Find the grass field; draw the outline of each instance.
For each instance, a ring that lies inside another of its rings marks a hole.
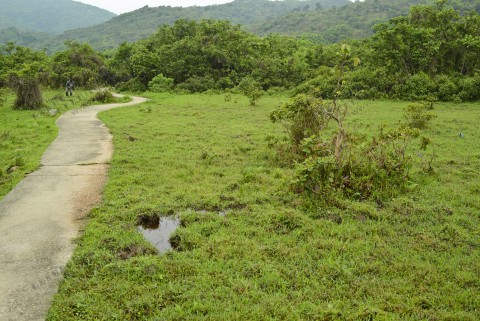
[[[48,320],[474,320],[480,319],[480,179],[480,110],[476,104],[437,104],[435,112],[438,117],[427,132],[435,144],[435,173],[429,175],[417,169],[411,179],[417,186],[408,194],[400,195],[381,204],[366,202],[345,202],[341,208],[321,208],[304,212],[301,198],[287,191],[294,170],[278,166],[275,151],[267,147],[266,136],[283,136],[282,128],[270,122],[269,113],[282,102],[288,101],[287,97],[263,97],[256,107],[250,107],[246,98],[234,95],[188,95],[150,94],[151,101],[140,106],[112,110],[100,115],[114,135],[115,153],[102,205],[92,212],[73,257],[65,271],[65,278],[49,312]],[[173,237],[177,250],[160,256],[137,230],[139,216],[157,214],[161,216],[178,215],[182,224]],[[354,109],[351,122],[360,130],[369,131],[383,123],[392,125],[400,120],[405,102],[363,102]]]
[[[33,111],[21,110],[23,111],[12,110],[12,106],[14,97],[13,94],[6,96],[7,100],[0,105],[0,199],[4,196],[21,180],[29,173],[38,168],[41,156],[57,135],[57,127],[54,125],[56,120],[64,111],[86,105],[92,96],[92,92],[82,91],[76,91],[73,97],[65,97],[63,91],[46,91],[44,95],[45,108]],[[48,113],[53,109],[57,109],[55,115]]]

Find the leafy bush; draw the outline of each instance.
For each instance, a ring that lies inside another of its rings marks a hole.
[[[139,92],[143,92],[147,89],[138,78],[132,78],[127,81],[119,84],[118,83],[117,88],[121,91],[126,91]]]
[[[290,102],[286,103],[280,108],[271,113],[271,118],[272,122],[279,122],[284,126],[292,142],[294,151],[300,151],[300,146],[305,139],[315,134],[324,129],[327,124],[327,121],[323,112],[324,103],[321,99],[310,96],[304,94],[300,94],[293,98]]]
[[[411,76],[406,79],[404,84],[397,85],[394,89],[396,96],[403,99],[412,100],[425,100],[435,92],[436,92],[436,85],[434,81],[430,77],[430,76],[422,72],[420,72]]]
[[[192,93],[201,92],[205,92],[212,89],[216,89],[216,84],[214,79],[210,77],[203,77],[193,76],[188,79],[183,83],[181,83],[177,85],[177,89],[185,91]]]
[[[318,73],[316,77],[301,84],[293,90],[294,95],[302,94],[306,94],[326,99],[327,98],[332,98],[332,94],[336,88],[337,84],[333,69],[325,66],[319,68]]]
[[[91,101],[96,102],[106,103],[110,103],[114,101],[115,98],[111,92],[105,89],[101,89],[101,90],[96,91],[95,95],[91,98]]]
[[[173,89],[174,84],[174,80],[171,78],[166,77],[162,74],[159,74],[150,81],[148,85],[150,91],[159,93],[163,92],[167,92]]]
[[[452,77],[450,77],[446,75],[438,75],[435,80],[437,88],[437,92],[438,98],[441,101],[452,101],[458,94],[458,86],[456,82],[452,81]]]
[[[407,106],[405,110],[404,115],[405,123],[406,127],[412,128],[423,129],[427,127],[431,120],[437,117],[433,113],[428,111],[428,110],[432,109],[432,103],[428,102],[424,102],[420,103],[412,103]]]
[[[272,121],[282,123],[286,129],[292,146],[291,153],[285,153],[281,150],[283,155],[296,157],[296,177],[293,183],[294,190],[321,198],[328,201],[335,194],[339,193],[349,197],[361,199],[372,197],[387,197],[403,189],[408,182],[409,171],[412,163],[407,154],[409,142],[418,135],[418,130],[408,127],[387,131],[381,128],[379,132],[371,138],[347,130],[343,125],[347,115],[348,105],[339,105],[335,99],[331,103],[310,96],[300,95],[271,114]],[[336,126],[329,126],[329,122],[334,122]]]
[[[333,196],[339,193],[344,196],[356,199],[379,198],[388,198],[405,189],[408,183],[409,172],[412,165],[412,160],[407,154],[409,143],[419,132],[406,128],[387,132],[381,129],[379,133],[370,139],[351,133],[347,134],[343,142],[343,146],[339,155],[335,155],[335,137],[319,134],[304,140],[302,146],[302,151],[305,155],[305,159],[296,166],[296,177],[293,183],[296,191],[303,192],[320,197],[325,200],[331,200]]]
[[[471,77],[466,77],[461,80],[459,86],[460,86],[460,90],[459,97],[462,101],[475,101],[479,99],[480,99],[480,74],[478,73]]]
[[[308,194],[315,199],[330,201],[338,194],[357,199],[364,199],[372,197],[388,197],[402,190],[407,186],[412,160],[407,153],[411,141],[420,134],[418,129],[407,126],[388,131],[383,128],[370,138],[349,130],[345,125],[349,108],[348,103],[340,103],[339,99],[345,90],[344,76],[350,64],[358,65],[360,59],[351,57],[349,46],[342,46],[339,56],[339,62],[335,68],[336,86],[332,93],[332,101],[325,101],[310,95],[298,95],[289,102],[271,114],[271,121],[283,123],[290,139],[292,153],[296,160],[296,175],[293,185],[295,191]],[[415,113],[418,109],[411,109],[411,120],[429,120],[429,116],[424,111],[426,105],[422,105],[422,113]],[[285,156],[290,153],[283,153],[283,145],[280,150]],[[346,95],[356,95],[352,92]]]
[[[260,83],[250,76],[245,76],[241,81],[238,86],[238,89],[245,95],[250,99],[250,105],[254,106],[259,98],[264,94],[264,93],[260,84]]]

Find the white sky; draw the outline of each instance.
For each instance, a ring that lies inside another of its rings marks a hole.
[[[201,6],[217,4],[222,4],[234,1],[232,0],[74,0],[76,1],[92,5],[108,10],[117,14],[128,12],[138,9],[147,5],[150,7],[167,6],[181,6],[183,7],[196,5]]]

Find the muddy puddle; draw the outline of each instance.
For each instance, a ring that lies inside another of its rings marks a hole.
[[[172,247],[169,240],[174,231],[180,226],[180,220],[176,217],[162,217],[157,219],[153,219],[147,222],[145,222],[140,226],[138,228],[145,238],[147,240],[156,247],[160,254],[164,253],[172,249]]]
[[[158,250],[159,254],[162,254],[173,249],[173,248],[170,242],[170,237],[180,225],[180,220],[178,216],[170,217],[159,217],[158,215],[140,217],[138,230],[143,234],[144,238],[148,241]],[[221,217],[225,217],[230,211],[230,209],[226,209],[221,211],[215,212]],[[200,214],[205,214],[209,212],[204,210],[196,211],[192,209],[188,210]]]

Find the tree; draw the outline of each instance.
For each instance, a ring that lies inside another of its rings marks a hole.
[[[16,99],[14,105],[14,109],[40,109],[43,105],[43,97],[40,88],[39,73],[41,69],[39,62],[34,62],[29,64],[24,64],[22,69],[14,71],[9,75],[11,87],[16,91]]]
[[[3,86],[10,86],[16,93],[16,100],[14,104],[14,109],[39,109],[43,104],[43,100],[40,87],[41,81],[48,77],[48,58],[44,52],[35,52],[27,48],[21,47],[12,43],[8,43],[0,48],[0,84]]]
[[[100,72],[105,66],[104,57],[93,49],[89,44],[82,44],[71,41],[67,41],[66,44],[68,48],[64,51],[56,53],[52,58],[52,69],[54,73],[53,77],[56,86],[62,86],[68,78],[74,80],[77,85],[92,88],[103,83],[103,80]]]

